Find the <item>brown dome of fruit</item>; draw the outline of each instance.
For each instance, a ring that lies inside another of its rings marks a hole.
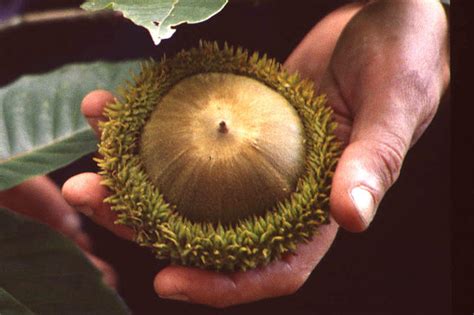
[[[283,96],[259,81],[248,77],[226,73],[203,73],[186,78],[175,85],[159,102],[145,126],[141,139],[140,154],[150,179],[162,192],[166,200],[176,205],[176,210],[191,220],[229,223],[253,214],[262,214],[284,199],[295,189],[297,180],[303,172],[304,160],[303,127],[295,110]]]

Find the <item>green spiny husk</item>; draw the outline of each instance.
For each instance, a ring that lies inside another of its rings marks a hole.
[[[332,118],[332,110],[328,107],[324,96],[315,96],[312,82],[299,79],[297,75],[289,75],[279,63],[265,55],[261,57],[256,53],[249,55],[248,51],[226,45],[221,49],[216,43],[200,42],[199,47],[180,52],[172,59],[163,58],[160,62],[150,61],[143,63],[139,74],[120,92],[122,99],[106,106],[105,115],[109,120],[100,124],[102,134],[99,152],[102,156],[98,161],[104,185],[111,189],[111,195],[105,200],[118,215],[117,223],[131,227],[136,233],[136,243],[151,248],[158,258],[169,259],[173,263],[221,271],[245,270],[264,265],[296,249],[297,244],[311,239],[318,226],[329,223],[329,196],[331,179],[340,151],[334,132],[336,125]],[[145,123],[160,100],[177,82],[192,75],[207,72],[219,72],[245,75],[264,83],[284,96],[295,108],[302,121],[305,133],[305,147],[306,151],[305,172],[298,181],[296,190],[288,198],[260,216],[251,216],[229,225],[192,222],[175,211],[175,206],[166,202],[162,194],[149,180],[138,154],[140,134]]]

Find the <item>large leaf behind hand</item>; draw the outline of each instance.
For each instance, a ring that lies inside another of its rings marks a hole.
[[[103,283],[101,273],[94,268],[78,248],[69,240],[45,226],[0,208],[0,314],[11,312],[18,314],[28,314],[28,309],[37,314],[112,314],[117,315],[128,314],[128,310],[118,295]]]
[[[129,19],[136,24],[146,28],[150,33],[155,44],[158,45],[162,39],[170,38],[176,30],[172,28],[183,23],[190,23],[190,24],[202,22],[208,19],[222,10],[225,5],[227,4],[228,0],[88,0],[82,5],[82,9],[91,10],[112,9],[116,11],[122,12],[123,16]]]
[[[83,97],[92,90],[100,88],[114,90],[134,72],[138,69],[138,61],[117,63],[99,62],[84,64],[73,64],[62,67],[46,74],[24,76],[18,80],[0,89],[0,190],[6,189],[20,183],[26,179],[33,176],[47,173],[65,165],[86,154],[96,150],[97,140],[80,112],[80,104]]]

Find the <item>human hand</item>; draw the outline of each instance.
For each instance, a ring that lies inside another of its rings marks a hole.
[[[291,70],[298,70],[305,76],[314,80],[328,96],[329,103],[333,107],[338,125],[338,137],[347,145],[340,159],[333,180],[330,199],[331,213],[339,225],[350,231],[361,231],[366,229],[374,217],[377,207],[385,193],[398,177],[403,160],[408,150],[419,138],[434,117],[441,97],[447,87],[450,78],[447,27],[447,19],[439,1],[429,0],[395,1],[379,0],[367,5],[352,18],[340,36],[332,53],[318,47],[334,38],[335,25],[315,27],[287,61]],[[326,64],[320,63],[318,68],[307,67],[307,59],[327,60]],[[332,59],[324,59],[330,55]]]
[[[403,130],[411,128],[420,133],[430,121],[424,121],[424,127],[420,129],[407,124],[406,119],[420,121],[423,115],[434,115],[439,98],[449,79],[449,73],[442,71],[435,77],[443,82],[428,82],[430,93],[438,88],[436,95],[430,95],[430,102],[412,103],[418,96],[408,83],[401,85],[387,77],[385,81],[379,81],[377,74],[389,73],[373,70],[360,73],[371,80],[355,91],[349,88],[358,82],[357,70],[375,68],[362,57],[353,65],[357,55],[352,54],[352,60],[344,61],[345,53],[350,52],[361,36],[373,34],[375,44],[381,34],[377,34],[378,27],[372,25],[370,9],[357,13],[362,8],[362,4],[351,4],[331,13],[313,29],[284,64],[291,71],[299,71],[304,76],[313,79],[317,86],[323,81],[323,89],[329,96],[330,104],[334,107],[339,124],[338,135],[349,147],[345,150],[335,175],[331,200],[331,211],[337,222],[349,230],[358,231],[366,228],[383,194],[396,177],[386,179],[383,173],[389,170],[398,173],[399,169],[385,169],[384,155],[393,151],[385,151],[386,145],[381,144],[386,132],[390,134],[394,128],[385,128],[391,122]],[[170,266],[162,270],[155,278],[155,289],[160,296],[220,307],[249,302],[292,293],[300,287],[323,256],[333,241],[337,230],[335,221],[319,230],[321,234],[313,241],[299,246],[294,256],[288,256],[265,267],[245,272],[225,274],[178,266]],[[116,234],[128,239],[133,239],[133,232],[124,226],[114,225],[115,215],[103,201],[108,194],[107,189],[100,185],[100,175],[85,172],[72,178],[63,186],[63,193],[68,202],[90,216],[98,223],[108,228]],[[92,127],[98,132],[97,123],[101,118],[105,104],[113,100],[113,95],[104,91],[95,91],[84,98],[82,109]],[[365,200],[365,211],[361,216],[351,201],[350,190],[356,183],[369,189],[370,197],[356,190],[354,199]],[[417,43],[407,28],[409,40],[402,45],[385,47],[390,51],[399,53],[398,58],[403,58],[403,50]],[[440,16],[440,21],[429,33],[445,36],[445,22]],[[355,15],[354,21],[335,48],[340,32]],[[416,119],[409,115],[410,104],[416,107]],[[349,90],[352,102],[342,102],[342,98]],[[403,101],[404,107],[390,107],[396,101]],[[396,62],[386,69],[398,73]],[[400,167],[406,149],[398,156]],[[384,65],[384,60],[375,59],[375,65]],[[439,66],[443,66],[447,60],[439,60]],[[400,87],[406,98],[400,99]],[[403,41],[406,34],[401,33],[399,40]],[[342,77],[345,84],[336,85]],[[409,66],[419,69],[414,61]],[[390,95],[383,95],[383,91],[389,91]],[[436,19],[425,21],[434,24]],[[371,53],[368,44],[366,53]],[[381,100],[380,106],[373,108]],[[426,72],[419,76],[425,78]],[[354,164],[359,172],[353,170]],[[377,83],[384,83],[377,88]],[[384,13],[385,9],[375,15]],[[424,30],[431,28],[428,24]],[[371,94],[372,89],[378,93]],[[364,214],[369,213],[367,220]],[[364,52],[363,46],[359,51]]]
[[[86,256],[95,267],[102,272],[104,282],[112,287],[116,287],[117,278],[113,269],[110,265],[105,262],[91,253],[92,249],[89,237],[82,231],[81,226],[80,218],[76,211],[68,205],[61,194],[60,190],[52,180],[45,176],[39,176],[30,179],[16,186],[6,190],[0,191],[0,206],[11,210],[43,223],[67,237],[76,243],[83,251]]]
[[[271,264],[267,267],[243,272],[227,273],[220,273],[182,266],[168,266],[159,272],[154,281],[155,290],[161,297],[211,305],[216,307],[220,307],[257,300],[271,296],[290,294],[296,291],[305,281],[315,266],[324,255],[335,237],[337,226],[334,222],[319,229],[320,233],[315,241],[299,246],[295,255],[288,256]],[[82,173],[69,179],[63,186],[63,195],[70,205],[87,215],[98,224],[107,228],[115,234],[131,241],[134,236],[133,231],[124,225],[115,225],[116,215],[103,200],[107,197],[109,193],[107,188],[100,184],[101,176],[94,173]],[[102,115],[105,104],[114,100],[113,95],[106,91],[99,90],[90,93],[84,98],[81,108],[89,123],[99,136],[100,131],[97,126],[98,121],[105,119]]]

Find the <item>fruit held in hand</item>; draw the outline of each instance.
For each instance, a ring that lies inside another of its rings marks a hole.
[[[176,208],[178,212],[193,221],[231,223],[254,214],[260,215],[290,194],[303,171],[304,161],[303,127],[295,110],[284,97],[264,84],[250,77],[228,73],[209,72],[197,74],[184,79],[174,85],[161,100],[144,127],[141,137],[140,156],[151,181]]]
[[[99,161],[104,184],[110,188],[112,195],[105,200],[118,215],[118,223],[132,227],[136,233],[136,240],[140,245],[150,247],[159,258],[167,258],[175,263],[223,271],[244,270],[263,265],[287,253],[295,250],[297,243],[309,240],[319,225],[329,223],[328,202],[331,177],[339,152],[339,146],[333,134],[335,125],[331,118],[331,109],[326,106],[324,97],[315,97],[312,84],[287,73],[273,60],[226,46],[221,50],[216,44],[204,42],[197,48],[181,52],[172,59],[145,63],[139,76],[122,92],[123,100],[106,106],[106,116],[110,119],[101,125],[102,135],[99,151],[103,157]]]

